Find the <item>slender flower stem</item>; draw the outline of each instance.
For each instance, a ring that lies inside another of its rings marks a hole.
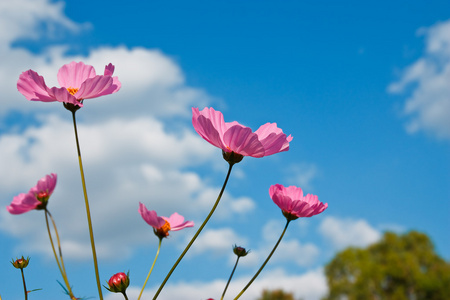
[[[235,300],[237,300],[247,289],[253,282],[257,277],[263,269],[269,260],[270,259],[280,243],[284,235],[291,220],[287,220],[287,222],[283,231],[280,237],[272,250],[269,255],[260,268],[257,272],[249,282],[244,288],[234,299]]]
[[[79,164],[84,196],[85,200],[86,212],[88,223],[92,252],[94,264],[96,278],[99,296],[101,300],[103,300],[103,298],[100,281],[96,252],[92,224],[90,213],[89,203],[87,193],[85,180],[82,162],[81,154],[78,137],[77,130],[75,114],[76,110],[73,110],[72,113],[74,128],[76,142]]]
[[[61,274],[65,283],[71,299],[75,299],[75,298],[71,289],[71,287],[68,281],[68,279],[64,265],[59,237],[55,222],[50,213],[47,209],[45,209],[45,213],[46,223],[50,241],[55,258],[56,261]],[[57,256],[50,229],[48,220],[48,216],[51,219],[57,240],[58,245],[59,259],[58,256]]]
[[[144,290],[148,280],[150,276],[155,265],[157,259],[159,255],[160,250],[162,241],[162,238],[159,238],[159,243],[156,255],[152,265],[145,281],[141,291],[137,299],[138,300],[140,299]]]
[[[128,298],[125,292],[122,292],[123,296],[124,296],[125,300],[128,300]],[[1,300],[1,299],[0,298],[0,300]]]
[[[224,297],[230,282],[231,282],[231,280],[233,276],[239,261],[240,257],[241,256],[237,256],[237,259],[234,267],[231,274],[225,287],[223,293],[221,297],[221,300],[223,300]]]
[[[210,212],[206,218],[184,250],[171,269],[157,291],[154,297],[153,296],[153,300],[157,299],[161,291],[173,272],[179,263],[190,248],[198,236],[209,220],[217,207],[219,203],[224,191],[226,186],[232,169],[233,163],[229,163],[229,167],[227,175],[222,188],[215,203]]]
[[[28,298],[28,295],[26,285],[25,279],[24,275],[23,268],[20,269],[21,271],[23,282],[24,292],[25,296],[25,300],[29,299]],[[1,296],[0,298],[1,300]]]

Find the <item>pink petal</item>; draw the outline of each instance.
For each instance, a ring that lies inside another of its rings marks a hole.
[[[113,77],[112,76],[113,81],[110,87],[106,89],[102,92],[97,95],[97,97],[105,95],[107,95],[115,93],[120,90],[121,86],[121,82],[119,81],[117,76]]]
[[[112,77],[108,76],[103,76],[99,75],[92,78],[87,79],[86,81],[82,83],[77,93],[74,95],[78,100],[98,97],[102,95],[105,95],[105,91],[109,90],[113,82]]]
[[[31,70],[29,70],[24,72],[20,75],[17,83],[17,87],[18,91],[24,95],[27,100],[35,101],[39,101],[50,102],[57,100],[49,94],[49,89],[46,85],[43,77],[37,73]]]
[[[258,139],[258,136],[249,128],[238,124],[233,126],[226,131],[223,137],[224,143],[228,146],[229,150],[227,152],[230,150],[242,155],[256,157],[264,157],[264,148]]]
[[[266,123],[259,128],[255,133],[259,136],[259,139],[263,145],[265,150],[264,156],[266,156],[285,151],[289,150],[289,142],[293,139],[290,135],[288,141],[286,134],[283,133],[281,129],[277,127],[276,123]]]
[[[50,93],[55,97],[56,101],[65,103],[69,103],[80,106],[81,107],[84,105],[79,101],[74,96],[70,94],[66,88],[62,87],[62,88],[53,87],[50,89]]]
[[[292,135],[289,135],[286,139],[286,140],[283,145],[279,152],[288,151],[289,149],[289,144],[293,139]]]
[[[107,76],[112,76],[114,72],[115,66],[110,63],[109,64],[105,66],[104,75]]]
[[[52,194],[55,188],[57,181],[57,174],[53,173],[49,174],[51,175],[47,175],[40,179],[35,187],[38,191],[45,191],[50,195]]]
[[[173,231],[177,231],[187,227],[193,227],[195,222],[189,221],[184,222],[184,217],[178,214],[179,213],[173,213],[169,218],[163,217],[165,220],[169,222],[171,229],[169,230]]]
[[[35,196],[33,194],[29,193],[26,194],[22,193],[15,197],[14,197],[12,202],[8,207],[7,205],[7,210],[12,214],[21,214],[27,212],[36,208],[41,202],[37,200]]]
[[[199,135],[207,141],[213,145],[226,151],[226,147],[223,142],[222,137],[217,129],[214,125],[212,120],[204,116],[199,114],[198,109],[193,108],[193,116],[192,120],[194,128]],[[217,120],[215,120],[215,121],[217,125]],[[224,122],[223,125],[224,127]]]
[[[282,185],[283,189],[282,190],[281,189],[282,193],[290,197],[291,199],[296,200],[303,199],[303,191],[300,187],[292,186],[285,188]]]
[[[113,77],[113,83],[110,88],[104,91],[100,96],[114,93],[120,90],[121,86],[121,82],[119,80],[117,76]],[[115,66],[110,63],[106,66],[105,65],[104,75],[107,76],[112,76],[114,72],[115,68]]]
[[[151,226],[156,229],[160,228],[165,224],[165,220],[157,215],[155,211],[150,211],[146,208],[144,204],[140,203],[139,204],[139,208],[138,210],[144,220],[145,221]]]
[[[91,65],[86,65],[82,62],[72,62],[65,65],[60,68],[57,75],[58,81],[61,87],[70,88],[80,88],[83,82],[85,82],[87,79],[95,77],[96,75],[95,69]]]

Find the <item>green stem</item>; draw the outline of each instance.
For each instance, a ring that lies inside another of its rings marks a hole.
[[[26,285],[25,279],[24,275],[23,268],[20,269],[21,271],[23,282],[24,292],[25,296],[25,300],[29,299],[28,298],[28,295]],[[0,298],[1,300],[1,296]]]
[[[81,179],[82,183],[85,202],[87,219],[88,221],[89,232],[93,258],[95,271],[96,279],[100,300],[103,300],[103,298],[100,281],[96,252],[92,224],[88,199],[85,180],[82,162],[81,154],[78,137],[77,130],[75,114],[75,109],[72,112],[74,128],[76,143],[79,163]]]
[[[244,288],[234,299],[235,300],[237,300],[247,289],[253,282],[257,277],[263,269],[269,260],[270,259],[280,243],[284,235],[291,220],[287,220],[287,222],[283,231],[280,237],[274,247],[265,261],[257,272],[249,282]]]
[[[233,163],[229,163],[229,167],[227,175],[222,188],[215,203],[210,212],[204,221],[182,253],[173,266],[160,286],[155,295],[153,298],[153,300],[157,299],[161,291],[173,272],[179,263],[190,248],[198,236],[209,220],[217,207],[219,203],[226,186],[232,169]]]
[[[46,223],[50,241],[55,258],[56,261],[61,274],[66,285],[68,291],[71,298],[74,298],[73,291],[72,293],[71,287],[68,281],[68,278],[66,273],[62,256],[60,241],[55,222],[50,213],[47,209],[45,209],[45,213]],[[58,259],[53,241],[51,234],[50,228],[49,225],[48,218],[49,216],[51,220],[54,228],[56,237],[57,239],[59,256],[60,258]]]
[[[128,298],[125,292],[126,291],[122,292],[123,296],[124,296],[125,300],[128,300]],[[1,299],[0,298],[0,300],[1,300]]]
[[[160,250],[162,241],[162,238],[159,238],[159,243],[156,255],[152,265],[145,281],[141,291],[137,299],[138,300],[140,299],[144,290],[148,280],[151,274],[156,262],[159,255]]]
[[[222,295],[221,298],[221,300],[223,300],[224,297],[230,282],[231,282],[232,276],[233,278],[234,273],[239,261],[240,257],[241,256],[237,256],[237,259],[235,265],[229,278]]]

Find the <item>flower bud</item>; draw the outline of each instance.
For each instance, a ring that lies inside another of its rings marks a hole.
[[[26,257],[28,258],[26,260],[22,255],[22,258],[14,260],[11,261],[12,265],[16,268],[18,269],[22,269],[27,267],[29,263],[30,257]]]
[[[108,284],[109,287],[104,287],[111,292],[119,293],[125,293],[125,291],[129,285],[130,284],[129,275],[129,271],[126,275],[123,271],[114,275],[109,279]]]
[[[246,250],[246,249],[242,247],[236,245],[233,247],[233,251],[238,257],[242,257],[247,255],[250,251],[251,250],[247,251]]]

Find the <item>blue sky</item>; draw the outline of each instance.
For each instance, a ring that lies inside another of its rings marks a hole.
[[[306,299],[320,299],[327,291],[322,268],[337,251],[349,246],[365,246],[377,241],[385,230],[400,232],[416,229],[430,235],[440,256],[450,260],[449,222],[450,128],[450,5],[449,1],[422,2],[380,1],[371,4],[358,1],[317,1],[307,4],[296,1],[193,1],[146,1],[117,2],[24,0],[0,3],[0,104],[0,201],[4,208],[16,194],[25,192],[47,173],[58,173],[58,184],[49,205],[62,236],[66,265],[76,296],[98,298],[91,258],[70,113],[57,103],[31,103],[16,91],[16,82],[20,73],[31,68],[44,76],[47,84],[54,87],[58,68],[74,60],[93,65],[99,74],[109,61],[114,64],[123,89],[113,95],[85,101],[85,105],[77,114],[82,150],[103,283],[114,273],[131,270],[130,299],[136,299],[157,249],[157,239],[137,211],[139,201],[166,217],[176,211],[200,225],[215,200],[228,168],[219,151],[197,135],[191,126],[191,107],[211,106],[223,112],[226,121],[237,121],[256,130],[262,123],[273,122],[294,138],[289,151],[261,159],[247,158],[234,167],[225,197],[200,238],[178,268],[158,299],[218,299],[234,263],[231,248],[234,243],[253,250],[241,261],[229,290],[229,299],[235,296],[259,267],[283,229],[284,219],[267,194],[271,184],[298,185],[330,206],[321,216],[293,221],[278,250],[261,275],[241,299],[256,299],[263,288],[282,288]],[[20,273],[9,264],[12,257],[32,256],[26,275],[29,289],[44,288],[32,294],[32,299],[61,299],[60,277],[50,250],[43,213],[36,211],[14,217],[0,210],[0,294],[3,300],[22,298]],[[195,229],[188,229],[174,233],[162,244],[162,252],[146,290],[145,299],[150,299]],[[104,290],[105,299],[122,299]]]

